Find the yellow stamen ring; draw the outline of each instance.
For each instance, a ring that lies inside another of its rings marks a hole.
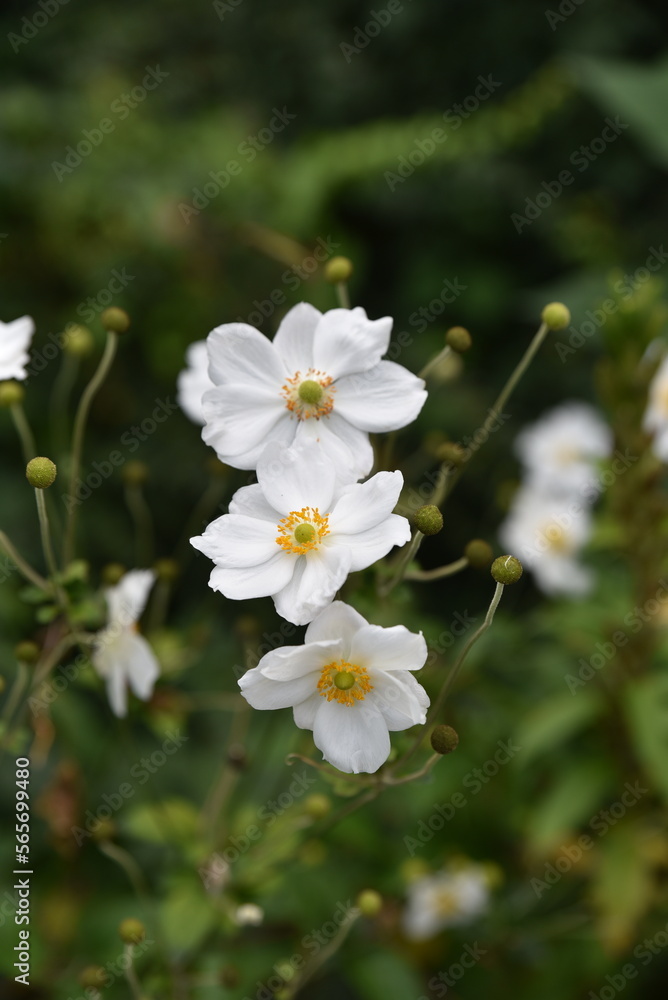
[[[366,694],[373,690],[367,671],[364,667],[344,661],[336,661],[323,666],[317,686],[319,694],[329,701],[335,700],[340,704],[351,706],[357,701],[363,701]]]
[[[309,369],[304,376],[299,370],[282,386],[281,393],[286,401],[286,407],[297,419],[302,420],[313,418],[318,419],[329,414],[333,410],[335,388],[332,384],[333,379],[319,370]]]
[[[329,534],[328,515],[320,515],[318,508],[305,507],[298,511],[293,511],[276,526],[279,533],[276,539],[277,544],[289,552],[301,555],[318,548],[323,539]]]

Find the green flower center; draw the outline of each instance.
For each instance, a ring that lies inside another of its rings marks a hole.
[[[308,404],[313,405],[319,404],[323,396],[324,390],[320,383],[314,380],[308,379],[299,384],[298,395],[301,401]]]
[[[316,533],[315,527],[309,523],[301,523],[295,528],[294,535],[295,541],[300,545],[308,544],[314,540]]]
[[[339,690],[346,691],[353,687],[356,682],[356,677],[351,671],[338,671],[333,678],[333,683]]]

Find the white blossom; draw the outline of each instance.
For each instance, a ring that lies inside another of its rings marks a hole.
[[[32,318],[28,316],[24,316],[8,323],[0,322],[0,381],[12,379],[23,380],[27,377],[26,367],[29,361],[29,355],[28,351],[35,328]]]

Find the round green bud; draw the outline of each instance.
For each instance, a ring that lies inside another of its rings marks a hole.
[[[40,648],[34,641],[26,640],[16,644],[14,651],[17,661],[30,665],[36,663],[40,655]]]
[[[180,568],[178,564],[175,560],[168,558],[157,559],[154,565],[154,569],[158,580],[170,583],[174,581],[178,578],[180,572]]]
[[[294,532],[294,538],[297,543],[301,545],[310,543],[314,538],[316,534],[316,529],[309,523],[301,523],[296,528]]]
[[[304,803],[304,810],[308,816],[315,820],[323,818],[331,811],[331,801],[326,795],[319,793],[315,793],[308,796]]]
[[[490,545],[485,541],[481,539],[472,539],[466,546],[464,550],[464,555],[468,560],[469,563],[473,568],[480,569],[484,568],[490,564],[493,558],[493,551]]]
[[[438,447],[436,453],[436,457],[443,463],[447,463],[457,468],[462,466],[466,460],[466,452],[459,444],[452,442],[445,442]]]
[[[65,331],[65,339],[63,345],[63,349],[66,353],[76,357],[82,357],[91,353],[94,347],[94,340],[92,335],[88,328],[75,324],[69,324]]]
[[[124,484],[130,486],[139,486],[146,482],[149,473],[148,466],[143,462],[139,460],[130,460],[124,466],[121,474]]]
[[[0,382],[0,407],[9,407],[22,403],[25,393],[23,386],[18,381],[9,380]]]
[[[472,339],[468,330],[460,326],[455,326],[448,330],[445,337],[446,343],[450,348],[458,353],[463,353],[469,350],[472,345]]]
[[[521,564],[518,559],[511,555],[505,555],[499,557],[492,562],[491,571],[492,576],[496,582],[506,585],[512,584],[518,581],[522,575],[523,569]]]
[[[127,918],[119,924],[118,932],[120,937],[123,942],[127,944],[138,944],[145,938],[146,934],[145,928],[142,922],[135,918]]]
[[[299,387],[298,392],[298,396],[302,402],[312,405],[316,405],[321,401],[323,394],[323,388],[319,382],[310,379],[302,382]]]
[[[349,690],[355,685],[355,676],[352,672],[346,671],[338,671],[333,679],[334,686],[343,691]]]
[[[79,983],[83,989],[91,989],[102,990],[105,986],[107,979],[107,975],[101,966],[92,965],[83,969],[79,975]]]
[[[381,895],[376,891],[372,889],[367,889],[360,892],[356,899],[356,905],[364,917],[376,917],[383,907],[383,901]]]
[[[435,727],[430,736],[431,747],[437,753],[443,755],[449,754],[457,748],[459,741],[459,737],[456,731],[450,725],[440,725]]]
[[[114,839],[117,833],[117,825],[110,819],[100,819],[91,830],[92,837],[97,842],[105,842]]]
[[[414,512],[412,519],[414,526],[423,534],[429,536],[438,534],[443,529],[443,515],[437,506],[433,505],[423,505]]]
[[[26,477],[30,485],[37,489],[45,489],[51,486],[55,480],[57,475],[57,469],[55,464],[49,459],[45,457],[36,457],[29,462],[26,468]]]
[[[569,309],[562,303],[554,302],[546,305],[542,311],[541,316],[542,320],[550,330],[558,330],[568,326],[571,320],[571,315]]]
[[[105,330],[118,334],[122,334],[126,332],[130,325],[130,319],[126,311],[115,306],[103,310],[100,319]]]
[[[352,275],[353,271],[353,266],[352,262],[349,258],[342,256],[335,256],[325,265],[324,274],[327,281],[332,284],[336,284],[348,281]]]
[[[110,563],[105,566],[102,571],[102,580],[105,585],[110,586],[115,586],[126,573],[126,569],[121,563]]]

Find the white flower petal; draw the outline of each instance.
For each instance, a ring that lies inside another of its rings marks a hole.
[[[306,644],[338,639],[343,643],[342,659],[350,660],[350,655],[356,633],[362,628],[368,625],[367,621],[352,607],[341,601],[334,601],[319,614],[309,625],[306,631],[304,640]]]
[[[214,567],[209,579],[209,586],[231,600],[244,600],[258,597],[273,596],[287,586],[295,570],[295,559],[281,549],[278,553],[265,563],[245,568],[232,568]]]
[[[426,722],[426,712],[430,702],[427,693],[411,673],[395,671],[386,673],[379,670],[372,672],[373,694],[369,696],[384,718],[389,731],[400,731]]]
[[[316,712],[313,734],[315,744],[322,753],[324,758],[340,770],[348,773],[375,772],[388,758],[391,747],[387,726],[381,714],[371,705],[359,702],[352,706],[343,705],[334,700],[328,702],[323,697],[321,706]]]
[[[125,674],[121,665],[117,664],[106,676],[106,686],[108,699],[113,712],[117,717],[125,717],[127,713],[127,687]]]
[[[277,448],[269,445],[263,452],[257,464],[258,481],[268,502],[284,515],[300,510],[307,506],[318,509],[322,516],[330,510],[336,482],[336,471],[315,442],[308,441],[290,448]]]
[[[398,501],[403,484],[403,476],[399,471],[393,472],[379,472],[363,484],[352,484],[344,487],[331,511],[329,519],[330,529],[333,534],[345,534],[350,535],[364,532],[380,523],[392,512]]]
[[[151,570],[134,570],[125,574],[116,586],[106,589],[104,593],[107,604],[109,622],[127,626],[136,622],[142,614],[148,598],[149,593],[155,581],[155,573]]]
[[[428,653],[427,644],[422,634],[411,633],[403,624],[386,628],[364,622],[352,638],[351,653],[352,661],[360,665],[385,671],[418,670],[424,666]]]
[[[288,621],[298,625],[307,624],[331,601],[345,580],[350,570],[350,552],[345,548],[323,548],[298,557],[293,577],[286,586],[273,596],[277,612]]]
[[[286,369],[272,343],[258,331],[245,323],[229,323],[217,327],[208,335],[207,342],[209,357],[209,375],[215,385],[227,384],[249,386],[256,386],[261,383],[279,393],[287,375],[294,374]]]
[[[249,462],[249,454],[256,449],[260,453],[270,439],[279,438],[283,444],[289,442],[294,434],[285,405],[278,391],[270,391],[262,382],[252,385],[227,385],[215,386],[204,393],[202,406],[205,422],[201,435],[206,444],[213,447],[221,461],[239,468],[254,468]],[[285,426],[277,427],[280,422]]]
[[[316,441],[326,457],[336,469],[340,482],[354,482],[368,474],[373,465],[374,453],[367,434],[359,430],[334,412],[318,420],[309,419],[298,422],[295,437],[295,446],[306,440]]]
[[[409,524],[406,518],[392,514],[377,525],[357,534],[349,534],[337,533],[335,539],[336,545],[346,545],[350,548],[351,556],[350,572],[354,572],[365,568],[382,558],[395,546],[402,546],[410,540],[411,533]]]
[[[225,514],[208,525],[203,535],[191,539],[191,544],[210,558],[218,565],[228,568],[254,567],[267,562],[277,553],[277,523],[241,514]]]
[[[365,372],[347,376],[336,381],[335,411],[356,427],[366,432],[388,432],[404,427],[417,418],[427,398],[424,380],[419,378],[403,367],[391,361],[382,361],[377,365]]]
[[[151,697],[156,679],[160,674],[160,665],[151,646],[142,635],[132,632],[127,634],[124,645],[124,669],[130,686],[137,697],[145,701]]]
[[[184,413],[195,423],[203,425],[205,421],[202,404],[202,398],[205,392],[214,386],[208,375],[208,357],[206,341],[202,340],[191,344],[188,348],[186,354],[187,367],[180,372],[177,379],[177,400]]]
[[[315,330],[322,316],[321,312],[308,303],[302,302],[290,309],[281,322],[273,341],[274,347],[284,363],[287,369],[292,375],[299,371],[305,376],[308,370],[313,367],[313,345]]]
[[[229,504],[229,514],[245,515],[249,517],[271,522],[275,526],[283,515],[272,507],[266,500],[259,484],[254,484],[237,489]]]
[[[293,711],[294,722],[297,727],[302,729],[313,730],[314,725],[317,712],[323,702],[323,698],[318,691],[299,704],[294,706]]]
[[[261,710],[271,710],[292,707],[310,697],[316,686],[317,680],[313,674],[282,681],[268,678],[257,668],[253,668],[241,677],[238,682],[243,696],[252,707]]]
[[[342,640],[337,637],[330,640],[298,646],[283,646],[270,651],[262,657],[257,666],[264,676],[268,678],[281,681],[299,678],[308,674],[319,674],[324,666],[331,662],[344,658]]]
[[[369,320],[363,308],[357,307],[351,310],[343,309],[333,309],[324,314],[317,327],[314,340],[314,367],[322,371],[335,380],[343,376],[366,370],[376,365],[387,351],[392,325],[392,319],[387,317],[374,321]]]
[[[30,359],[28,350],[35,328],[33,319],[27,315],[7,323],[0,322],[0,381],[12,379],[22,380],[27,377],[26,367]]]

